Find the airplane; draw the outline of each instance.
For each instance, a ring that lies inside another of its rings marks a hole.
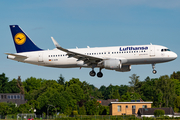
[[[120,72],[127,72],[131,70],[131,66],[134,65],[146,64],[150,64],[152,65],[153,73],[156,74],[157,72],[155,69],[155,64],[160,63],[168,62],[176,59],[177,58],[177,54],[166,47],[159,45],[151,45],[153,44],[147,45],[120,46],[110,47],[97,47],[91,48],[88,46],[85,48],[66,49],[60,46],[54,38],[52,36],[51,38],[56,48],[52,50],[45,50],[41,49],[36,45],[34,43],[21,28],[17,25],[10,25],[10,28],[15,46],[17,53],[11,54],[13,53],[4,53],[7,54],[7,58],[13,60],[26,63],[43,66],[49,67],[62,68],[77,68],[77,67],[81,68],[83,67],[92,69],[89,73],[90,76],[95,77],[96,73],[93,68],[99,68],[99,72],[97,74],[97,77],[101,78],[104,74],[100,71],[103,69],[114,70]]]

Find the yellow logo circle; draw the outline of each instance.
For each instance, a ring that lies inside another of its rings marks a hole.
[[[26,38],[25,34],[21,33],[17,33],[14,38],[16,44],[21,45],[25,43],[26,39]]]

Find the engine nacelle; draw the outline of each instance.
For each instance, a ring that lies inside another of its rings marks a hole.
[[[116,59],[110,59],[108,60],[104,60],[104,68],[107,69],[115,69],[113,70],[117,69],[120,69],[120,63],[121,65],[120,60]]]
[[[126,60],[114,59],[110,59],[108,60],[104,60],[103,64],[104,62],[104,68],[106,69],[115,70],[120,72],[124,72],[132,70],[131,69],[131,65],[123,65],[124,62],[126,62]]]

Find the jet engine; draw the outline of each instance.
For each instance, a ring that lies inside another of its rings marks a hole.
[[[104,68],[107,69],[111,69],[115,70],[116,69],[120,69],[121,65],[120,67],[121,63],[122,62],[118,59],[110,59],[108,60],[104,60]]]
[[[107,59],[109,60],[105,60],[103,61],[104,65],[105,70],[106,69],[115,70],[120,72],[124,72],[132,70],[131,69],[131,65],[124,65],[122,64],[126,62],[126,60],[122,59],[124,60],[116,59]]]

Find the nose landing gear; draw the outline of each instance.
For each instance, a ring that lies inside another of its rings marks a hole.
[[[158,72],[155,70],[155,64],[152,64],[153,72],[152,70],[153,74],[155,74]]]

